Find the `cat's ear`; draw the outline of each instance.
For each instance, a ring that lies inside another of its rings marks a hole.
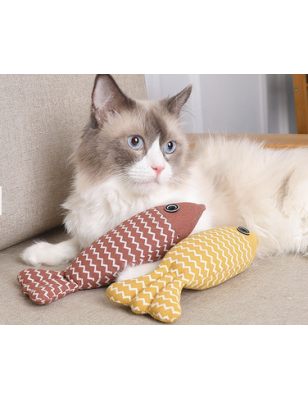
[[[105,123],[108,117],[108,114],[118,112],[118,113],[125,108],[133,107],[132,106],[134,102],[125,95],[121,90],[111,75],[105,74],[98,74],[95,79],[94,86],[92,94],[92,114],[100,127]]]
[[[176,95],[172,97],[167,99],[166,103],[168,110],[178,116],[179,115],[182,108],[189,98],[191,94],[192,90],[192,85],[190,85],[186,87],[186,88]]]

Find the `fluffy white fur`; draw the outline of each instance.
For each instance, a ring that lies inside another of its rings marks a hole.
[[[72,236],[71,240],[57,244],[37,243],[25,250],[22,256],[25,262],[37,267],[42,264],[53,265],[65,263],[77,256],[79,252],[93,241],[126,219],[148,208],[173,202],[189,201],[206,204],[206,210],[193,232],[201,231],[219,226],[246,226],[257,234],[259,242],[257,256],[262,257],[273,255],[282,255],[289,252],[306,253],[308,245],[308,150],[304,149],[279,150],[267,149],[260,144],[254,143],[248,139],[230,140],[213,135],[208,139],[200,139],[194,150],[194,162],[189,168],[189,176],[179,189],[171,189],[169,183],[172,171],[155,142],[146,156],[129,171],[134,183],[133,191],[131,181],[126,183],[115,177],[95,186],[86,184],[81,174],[77,175],[72,192],[63,207],[68,211],[65,221],[66,228]],[[152,271],[158,263],[142,266],[142,273],[138,267],[125,270],[118,280],[131,278]],[[152,168],[156,165],[163,165],[164,169],[159,174]]]

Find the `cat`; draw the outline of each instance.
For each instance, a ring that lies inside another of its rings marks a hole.
[[[192,233],[220,226],[244,226],[255,232],[258,238],[257,258],[290,253],[306,254],[308,245],[308,150],[303,148],[280,150],[271,149],[246,138],[232,140],[225,137],[210,135],[206,139],[201,135],[194,148],[190,147],[187,135],[183,133],[180,113],[192,92],[192,85],[188,86],[175,96],[157,100],[134,100],[125,95],[111,75],[96,75],[92,96],[92,104],[90,120],[72,156],[75,172],[72,191],[63,206],[67,213],[63,222],[72,239],[56,244],[41,242],[35,243],[23,252],[22,257],[26,263],[35,266],[64,264],[75,258],[79,252],[105,233],[133,215],[155,206],[179,202],[193,202],[206,205],[206,209]],[[129,267],[118,276],[117,281],[139,277],[157,268],[157,262],[135,267]]]

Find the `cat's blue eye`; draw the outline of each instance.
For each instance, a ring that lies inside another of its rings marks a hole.
[[[175,150],[176,149],[176,145],[175,141],[171,141],[167,143],[164,147],[164,152],[168,154],[172,154]]]
[[[141,137],[137,136],[130,136],[128,139],[128,143],[131,148],[135,150],[138,150],[142,148],[144,144],[143,139]]]

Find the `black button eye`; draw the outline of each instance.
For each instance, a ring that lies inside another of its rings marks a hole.
[[[173,213],[178,211],[180,207],[176,204],[171,204],[167,205],[164,209],[166,211],[170,213]]]
[[[250,235],[250,232],[247,228],[243,227],[242,228],[241,226],[236,229],[241,233],[245,235]]]

